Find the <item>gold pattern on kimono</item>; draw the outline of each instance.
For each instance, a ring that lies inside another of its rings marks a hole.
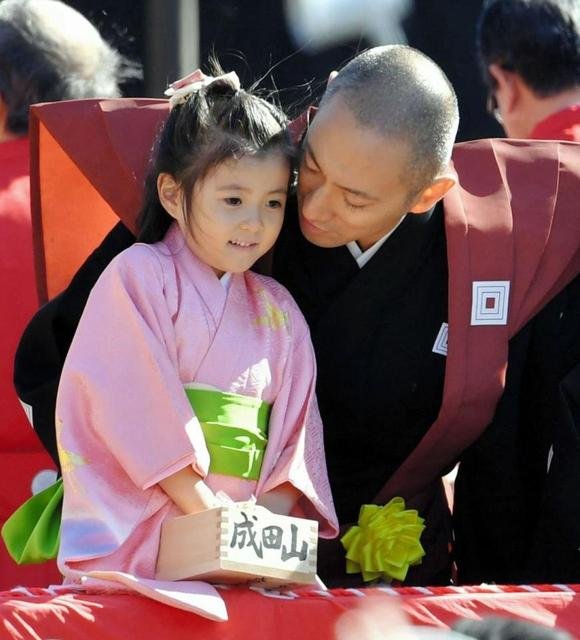
[[[285,328],[289,326],[289,314],[273,304],[263,289],[258,292],[265,310],[265,314],[257,317],[255,321],[257,325],[268,327],[273,330],[277,330]]]
[[[72,474],[77,467],[87,465],[88,461],[80,455],[66,449],[60,444],[62,436],[63,423],[61,419],[57,418],[56,422],[57,446],[60,463],[63,475],[67,474],[70,486],[76,491],[81,490],[76,480]]]

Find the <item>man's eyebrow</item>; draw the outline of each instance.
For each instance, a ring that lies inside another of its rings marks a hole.
[[[371,201],[378,201],[379,199],[363,191],[346,186],[341,184],[335,183],[337,187],[355,196]],[[307,141],[304,146],[304,152],[308,154],[318,169],[321,168],[312,149],[312,148]]]
[[[364,199],[371,201],[378,201],[379,199],[365,192],[342,185],[336,184],[339,188],[351,194]]]

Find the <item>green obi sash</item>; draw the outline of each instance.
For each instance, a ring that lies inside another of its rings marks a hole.
[[[185,392],[202,428],[210,456],[210,472],[252,480],[258,480],[267,442],[267,432],[271,405],[254,398],[212,390],[186,388]],[[58,479],[56,483],[30,498],[9,517],[2,528],[1,534],[10,555],[17,564],[40,563],[57,557],[59,546],[63,488],[62,479]]]
[[[210,389],[186,388],[185,391],[192,407],[201,425],[210,457],[210,472],[252,480],[259,478],[267,441],[267,434],[271,405],[255,398]]]

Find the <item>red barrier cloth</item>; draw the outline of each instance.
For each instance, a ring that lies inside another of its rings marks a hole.
[[[329,640],[334,638],[334,629],[341,615],[370,602],[398,602],[414,624],[445,629],[459,618],[478,619],[491,614],[516,618],[575,633],[580,627],[580,585],[536,585],[527,587],[505,587],[491,586],[471,587],[379,589],[337,589],[327,592],[312,592],[297,594],[264,594],[246,589],[236,588],[221,591],[229,613],[229,622],[213,622],[135,595],[62,592],[33,588],[0,593],[0,639],[25,640],[53,638],[83,640],[170,639],[239,640],[274,637],[278,640]]]
[[[34,478],[44,470],[54,470],[54,465],[43,449],[20,404],[13,386],[13,364],[16,348],[23,330],[38,307],[34,266],[29,194],[29,155],[27,137],[0,143],[0,308],[2,312],[0,324],[0,466],[2,472],[2,484],[0,490],[0,527],[18,506],[30,497]],[[47,585],[59,578],[55,565],[19,567],[10,558],[0,542],[0,589],[7,589],[26,582]]]

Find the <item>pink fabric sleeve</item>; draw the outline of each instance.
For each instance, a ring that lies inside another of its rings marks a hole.
[[[186,397],[179,375],[173,323],[171,306],[177,307],[177,286],[167,286],[160,260],[152,248],[142,245],[135,245],[118,256],[104,272],[92,291],[68,355],[59,389],[57,413],[67,415],[67,405],[77,404],[77,413],[104,443],[137,487],[145,489],[191,463],[201,476],[208,474],[209,456],[200,426]]]
[[[338,532],[338,523],[332,499],[325,460],[322,424],[315,395],[316,366],[314,352],[304,320],[300,315],[297,322],[303,326],[302,337],[293,347],[284,372],[284,382],[273,407],[270,421],[268,450],[263,477],[258,488],[258,495],[268,492],[287,482],[291,483],[302,494],[290,515],[318,520],[320,524],[319,535],[324,538],[334,538]]]

